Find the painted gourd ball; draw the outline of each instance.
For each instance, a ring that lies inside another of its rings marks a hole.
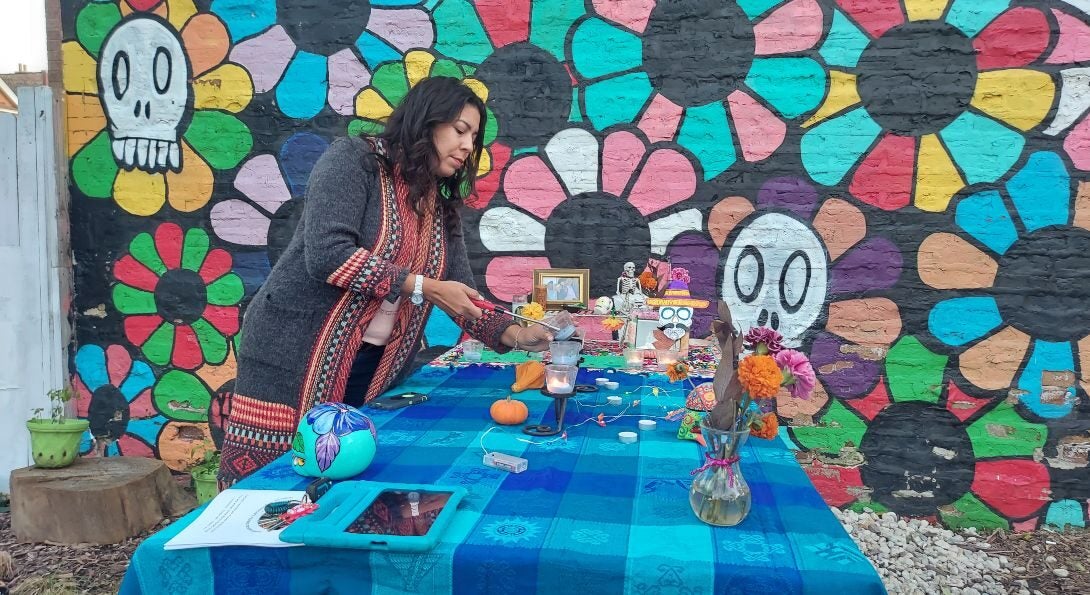
[[[686,399],[686,408],[691,410],[702,411],[710,411],[716,404],[716,398],[714,394],[712,382],[697,385],[688,395]]]
[[[324,403],[314,407],[301,417],[292,447],[293,451],[292,468],[301,475],[309,477],[324,477],[336,480],[349,479],[363,472],[371,464],[377,449],[377,432],[371,420],[357,409],[342,403]]]

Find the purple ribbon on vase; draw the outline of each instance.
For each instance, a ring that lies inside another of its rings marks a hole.
[[[712,456],[709,452],[704,453],[707,462],[699,468],[692,471],[690,476],[694,476],[712,467],[720,468],[724,467],[727,469],[730,485],[733,486],[734,482],[733,464],[739,461],[739,456],[736,455],[723,459]]]

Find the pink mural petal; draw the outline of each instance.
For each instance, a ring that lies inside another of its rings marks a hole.
[[[629,201],[642,214],[646,216],[691,197],[696,189],[697,177],[692,164],[685,156],[673,149],[659,149],[651,153],[643,167],[629,197]]]
[[[230,60],[244,67],[252,77],[255,92],[264,93],[275,87],[295,52],[296,46],[282,26],[276,25],[261,35],[245,41],[235,46],[230,55]]]
[[[247,161],[240,169],[235,179],[234,185],[237,190],[270,213],[275,213],[283,203],[291,199],[291,194],[284,180],[275,156],[268,154],[261,154]]]
[[[553,210],[567,197],[558,179],[539,156],[533,155],[512,162],[505,173],[502,184],[506,196],[509,201],[542,219],[547,219]]]
[[[154,453],[150,447],[142,441],[128,434],[124,434],[118,441],[117,445],[123,456],[130,456],[152,458],[154,457]]]
[[[593,0],[594,11],[601,16],[614,22],[629,28],[637,33],[642,33],[646,27],[651,13],[656,4],[656,0]]]
[[[533,270],[551,267],[549,259],[544,257],[522,257],[510,256],[493,258],[489,263],[486,269],[486,282],[490,293],[497,299],[504,302],[510,302],[513,295],[524,295],[532,293],[533,277]]]
[[[639,122],[638,126],[648,137],[651,142],[656,142],[672,140],[678,128],[683,112],[683,108],[675,104],[664,96],[660,94],[656,94]]]
[[[1074,127],[1068,136],[1064,143],[1064,147],[1071,159],[1074,166],[1079,169],[1084,170],[1090,170],[1090,117],[1087,117]]]
[[[79,375],[74,375],[71,381],[72,387],[75,392],[76,408],[77,416],[81,418],[86,418],[89,413],[89,406],[92,398],[92,394],[83,382]]]
[[[736,90],[728,96],[728,102],[735,129],[739,137],[743,156],[746,161],[759,161],[771,156],[783,142],[786,134],[786,124],[771,111],[752,97],[740,90]]]
[[[642,140],[632,132],[620,131],[609,135],[604,142],[602,169],[603,191],[617,196],[621,196],[628,184],[633,172],[639,164],[646,148]]]
[[[119,388],[131,370],[132,360],[127,350],[122,345],[110,345],[106,350],[106,362],[110,384]]]
[[[143,391],[132,400],[129,404],[130,419],[145,419],[155,417],[158,413],[152,398],[152,391],[150,388]]]
[[[762,21],[754,26],[756,41],[755,54],[761,55],[783,54],[811,49],[821,37],[823,24],[823,13],[816,0],[794,0],[776,10]]]
[[[1055,9],[1051,9],[1058,23],[1059,34],[1055,47],[1046,62],[1052,64],[1068,64],[1086,61],[1090,61],[1090,25],[1077,18]]]
[[[329,81],[328,100],[330,106],[338,113],[342,115],[351,116],[355,114],[355,98],[359,91],[371,81],[371,74],[359,60],[352,49],[347,48],[330,56],[328,62],[328,77]]]
[[[403,53],[410,49],[430,47],[434,41],[434,33],[431,21],[427,13],[418,9],[387,9],[371,8],[367,29],[380,38],[385,40]]]
[[[213,205],[210,217],[213,229],[216,235],[222,239],[232,243],[249,246],[266,246],[270,224],[270,218],[245,201],[232,199]]]

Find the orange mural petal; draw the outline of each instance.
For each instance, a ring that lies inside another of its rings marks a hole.
[[[959,359],[961,371],[965,378],[975,385],[986,390],[1002,390],[1010,387],[1029,347],[1031,337],[1012,327],[1006,327],[1001,331],[983,340],[962,354]]]
[[[1090,182],[1079,182],[1075,201],[1073,225],[1090,231]]]
[[[717,247],[722,248],[731,232],[738,224],[755,210],[750,200],[740,197],[729,197],[719,202],[713,207],[709,220],[709,232]]]
[[[234,349],[229,349],[227,358],[222,364],[216,365],[206,364],[194,372],[196,375],[214,390],[218,390],[225,385],[229,381],[235,378],[237,374],[237,361],[234,353]]]
[[[998,268],[998,263],[990,256],[958,236],[950,233],[936,233],[929,236],[921,243],[918,253],[918,269],[921,280],[936,289],[975,289],[992,287]]]
[[[829,253],[830,261],[836,260],[849,249],[863,239],[866,234],[866,219],[862,212],[855,206],[843,200],[836,198],[832,198],[824,202],[815,218],[813,224],[814,228],[822,238]]]
[[[848,341],[863,346],[888,346],[901,335],[902,323],[898,306],[892,300],[885,298],[867,298],[832,302],[829,307],[827,330],[842,337]]]
[[[201,75],[224,61],[227,56],[230,43],[227,31],[223,23],[215,15],[204,13],[193,17],[186,25],[181,34],[183,42],[191,61],[193,78]]]
[[[1080,365],[1080,373],[1081,371],[1080,383],[1084,391],[1090,393],[1090,336],[1078,341],[1077,348]]]
[[[184,141],[181,141],[183,169],[179,173],[171,172],[166,173],[167,198],[172,207],[183,212],[191,212],[203,207],[211,197],[214,183],[213,173],[205,161]]]
[[[804,424],[812,421],[812,417],[818,413],[828,401],[828,395],[819,381],[808,399],[793,398],[786,389],[782,389],[776,396],[777,414],[797,424]]]
[[[67,149],[69,157],[74,155],[100,132],[105,128],[107,121],[101,103],[97,96],[69,94],[66,99],[67,117],[66,121],[67,133]]]

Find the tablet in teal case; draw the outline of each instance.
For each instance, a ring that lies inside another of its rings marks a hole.
[[[358,481],[339,482],[320,499],[316,512],[295,521],[280,534],[281,541],[321,547],[375,549],[390,551],[425,551],[434,547],[455,513],[459,503],[466,493],[465,488],[415,484],[398,484]]]

